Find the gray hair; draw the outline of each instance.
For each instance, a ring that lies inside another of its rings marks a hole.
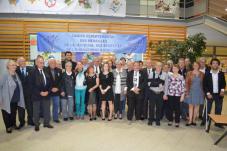
[[[65,69],[67,65],[70,65],[72,68],[72,63],[69,61],[65,63]]]

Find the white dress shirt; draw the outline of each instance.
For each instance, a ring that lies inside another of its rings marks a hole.
[[[215,73],[211,70],[212,77],[213,85],[213,93],[218,93],[219,92],[218,87],[218,77],[219,71]]]
[[[139,83],[139,73],[140,75],[139,71],[134,71],[133,80],[133,87],[137,87],[138,89]]]
[[[41,70],[42,72],[42,73],[44,81],[44,85],[46,85],[46,77],[44,73],[43,69],[38,69],[41,74]]]
[[[26,71],[26,67],[22,67],[24,68],[20,67],[20,69],[21,73],[25,76],[27,76]]]
[[[94,64],[94,71],[96,74],[100,74],[100,67],[99,66],[95,66]]]

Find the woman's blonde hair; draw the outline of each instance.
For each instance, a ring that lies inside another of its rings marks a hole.
[[[17,65],[16,61],[11,59],[10,59],[7,61],[6,68],[9,69],[9,65],[12,64],[13,64]]]

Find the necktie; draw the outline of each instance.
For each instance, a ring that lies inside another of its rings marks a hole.
[[[46,80],[43,73],[43,70],[40,70],[40,73],[42,77],[43,84],[46,85]]]
[[[21,74],[23,75],[24,78],[26,76],[24,68],[22,68],[21,70]]]
[[[96,74],[98,74],[98,68],[99,67],[95,66],[96,70]]]
[[[51,71],[53,79],[55,80],[55,71],[53,70]]]

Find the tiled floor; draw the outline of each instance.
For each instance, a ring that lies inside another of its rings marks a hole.
[[[11,134],[6,134],[2,119],[0,116],[0,151],[227,151],[227,137],[217,146],[213,145],[214,141],[225,131],[212,126],[209,135],[199,125],[195,128],[189,127],[185,127],[183,121],[179,130],[174,127],[168,127],[165,121],[161,123],[161,127],[152,126],[147,126],[146,122],[134,122],[130,126],[126,120],[121,121],[117,120],[110,122],[100,120],[93,122],[88,121],[88,119],[84,121],[62,122],[59,124],[54,124],[55,128],[50,130],[42,127],[38,133],[34,131],[32,127],[27,127],[19,131],[15,131]],[[223,114],[227,114],[227,102],[224,106]]]

